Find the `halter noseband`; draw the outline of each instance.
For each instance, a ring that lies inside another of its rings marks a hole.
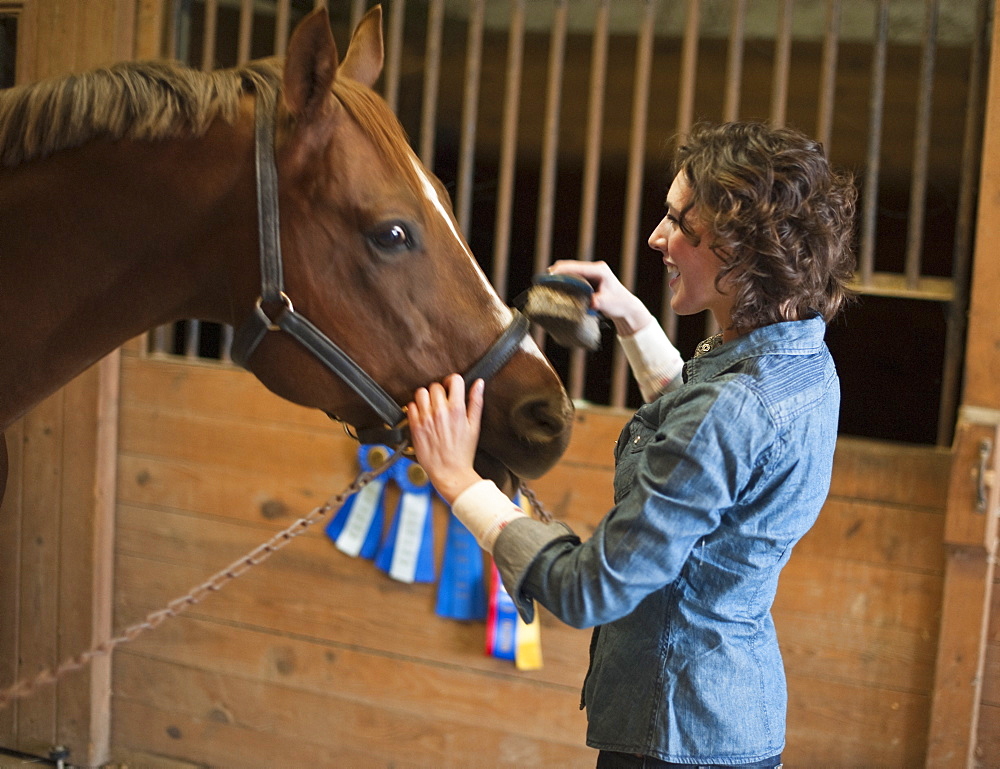
[[[258,91],[255,112],[255,150],[261,292],[251,316],[234,332],[231,353],[233,361],[246,368],[250,358],[266,334],[271,331],[283,331],[291,335],[346,384],[374,411],[385,426],[359,430],[356,436],[361,443],[382,443],[397,445],[407,439],[404,428],[406,417],[402,407],[346,353],[305,317],[296,311],[284,289],[279,227],[279,208],[274,146],[275,95]],[[463,377],[467,385],[478,379],[490,379],[509,361],[529,329],[529,320],[514,308],[511,323],[485,354]],[[275,317],[269,317],[264,310],[264,305],[280,307]]]

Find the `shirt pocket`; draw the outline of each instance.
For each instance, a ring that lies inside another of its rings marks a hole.
[[[615,500],[616,504],[631,491],[639,462],[642,453],[648,445],[655,433],[654,427],[644,420],[635,416],[626,426],[621,433],[616,450],[616,467],[614,483]]]

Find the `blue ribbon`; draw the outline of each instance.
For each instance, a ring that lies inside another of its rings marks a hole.
[[[491,656],[512,661],[516,661],[517,633],[517,620],[518,616],[516,606],[503,585],[494,563],[492,570],[492,587],[490,599],[489,613],[487,620],[486,651]]]
[[[371,559],[375,557],[381,537],[384,523],[384,499],[387,482],[392,476],[393,468],[389,468],[356,493],[347,499],[337,514],[327,525],[325,532],[341,551],[349,555]],[[392,450],[382,444],[361,445],[358,451],[359,463],[363,471],[369,471],[385,462],[392,454]]]
[[[483,620],[486,616],[486,598],[482,552],[476,539],[455,515],[450,514],[436,605],[436,613],[442,617],[459,620]]]
[[[410,459],[400,459],[395,466],[394,478],[402,492],[390,529],[375,558],[375,565],[396,580],[404,582],[433,582],[435,578],[432,503],[432,487],[426,473],[420,465]]]

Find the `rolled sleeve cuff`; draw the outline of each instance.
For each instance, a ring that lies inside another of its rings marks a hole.
[[[465,489],[453,502],[452,511],[469,530],[483,549],[491,554],[497,537],[506,525],[515,519],[527,517],[523,510],[510,500],[492,481],[482,480]]]
[[[662,327],[655,320],[630,336],[618,336],[619,340],[645,401],[650,402],[663,393],[679,384],[684,362],[680,354],[670,341]]]
[[[514,602],[521,617],[529,624],[534,618],[534,598],[523,589],[529,569],[542,551],[553,542],[564,541],[579,543],[579,539],[568,526],[560,522],[546,523],[528,517],[524,517],[509,522],[499,533],[494,545],[493,557],[506,590]]]

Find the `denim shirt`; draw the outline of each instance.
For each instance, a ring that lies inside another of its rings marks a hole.
[[[794,546],[816,520],[829,489],[839,414],[839,379],[824,340],[825,321],[815,318],[763,327],[685,363],[683,384],[639,409],[623,430],[616,447],[615,504],[588,540],[582,543],[567,527],[524,518],[510,523],[498,537],[493,553],[508,590],[525,619],[532,618],[534,598],[564,622],[577,627],[596,626],[582,699],[588,713],[588,745],[599,749],[647,755],[671,762],[750,763],[779,754],[784,746],[787,691],[771,610],[780,573]]]

